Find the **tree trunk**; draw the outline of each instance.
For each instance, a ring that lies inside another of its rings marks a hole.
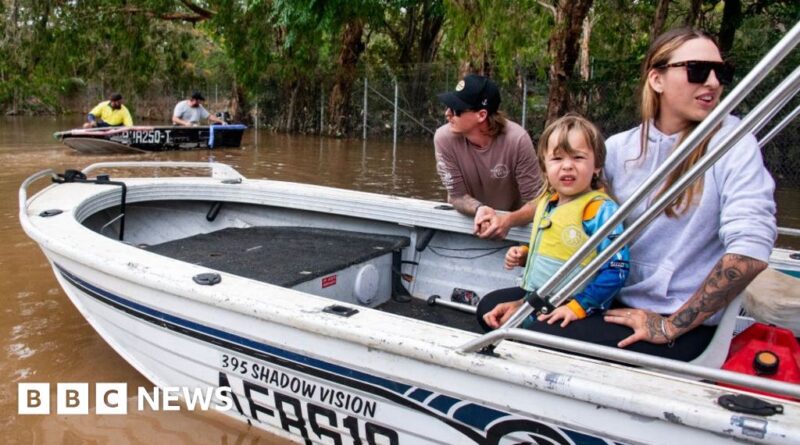
[[[668,16],[669,6],[670,0],[658,0],[654,19],[651,31],[650,42],[652,43],[654,39],[660,35],[664,30],[666,20]]]
[[[232,93],[228,107],[230,111],[232,120],[234,122],[239,122],[247,124],[253,123],[247,110],[249,108],[244,90],[234,79]]]
[[[690,4],[690,8],[685,20],[684,25],[693,27],[697,26],[700,15],[701,10],[702,0],[691,0]]]
[[[718,37],[720,49],[723,56],[727,55],[733,47],[735,33],[742,21],[743,16],[741,0],[726,0],[724,6],[723,15]]]
[[[287,108],[287,114],[284,129],[284,131],[289,132],[293,132],[295,127],[294,122],[294,114],[297,96],[298,92],[300,88],[300,82],[294,80],[290,96],[289,104]]]
[[[488,75],[486,71],[488,66],[486,59],[486,54],[485,47],[487,38],[484,34],[484,27],[480,20],[483,15],[480,2],[476,0],[463,0],[453,2],[463,10],[464,17],[468,17],[470,20],[461,39],[466,48],[467,58],[459,63],[459,78],[463,77],[467,74],[472,73]]]
[[[591,76],[590,55],[590,47],[589,45],[592,32],[593,20],[591,12],[583,19],[582,32],[580,44],[580,74],[581,80],[585,83],[589,81]],[[579,94],[578,103],[581,113],[586,114],[589,100],[589,86],[585,84]]]
[[[592,20],[589,14],[584,19],[582,25],[582,32],[580,44],[580,69],[581,79],[587,82],[590,78],[590,49],[589,45],[592,31]]]
[[[578,58],[580,39],[583,21],[592,5],[593,0],[560,0],[557,8],[555,24],[548,44],[550,56],[552,60],[549,73],[548,104],[546,122],[548,123],[570,110],[570,101],[568,87],[568,82],[573,76],[573,72]]]
[[[429,10],[431,5],[428,1],[422,11],[422,24],[420,28],[420,34],[418,38],[419,44],[416,60],[413,65],[414,72],[412,76],[412,80],[408,96],[411,101],[411,105],[413,112],[425,112],[424,107],[429,103],[430,97],[430,93],[428,90],[430,86],[430,64],[435,58],[439,45],[441,34],[440,32],[444,21],[444,16],[440,14],[433,15]]]
[[[362,40],[364,25],[362,19],[355,19],[345,25],[342,35],[342,43],[338,61],[338,66],[329,100],[329,113],[328,135],[340,137],[347,135],[352,128],[348,119],[350,112],[350,97],[356,76],[356,67],[361,54],[364,50],[365,46]]]

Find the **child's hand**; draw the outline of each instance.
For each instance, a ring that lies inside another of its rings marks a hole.
[[[560,320],[564,320],[563,321],[560,326],[565,327],[571,322],[579,319],[578,315],[573,312],[570,308],[565,305],[561,305],[549,314],[544,314],[539,316],[538,320],[543,322],[545,321],[549,324],[553,324]]]
[[[510,270],[516,267],[521,267],[525,265],[527,259],[528,251],[528,246],[514,246],[509,249],[505,257],[504,268]]]

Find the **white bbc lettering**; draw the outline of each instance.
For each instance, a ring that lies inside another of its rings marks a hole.
[[[146,388],[139,387],[137,395],[137,406],[139,411],[144,410],[146,405],[153,411],[176,411],[181,409],[180,399],[182,395],[188,410],[208,410],[212,407],[219,411],[228,411],[234,407],[233,402],[229,396],[230,388],[225,387],[209,388],[167,387],[161,388],[157,387],[153,388],[152,396]]]
[[[190,392],[188,388],[183,388],[183,392],[184,398],[187,408],[191,411],[195,410],[195,406],[199,405],[201,410],[209,410],[215,393],[215,388],[207,387],[205,391],[201,388],[195,388],[195,390]]]
[[[102,415],[122,415],[127,414],[127,383],[97,383],[95,388],[96,406],[96,413]]]
[[[230,387],[221,386],[213,388],[167,387],[161,388],[157,387],[153,388],[152,394],[144,387],[139,387],[137,394],[137,407],[140,412],[147,406],[151,411],[178,411],[185,405],[188,410],[206,410],[228,411],[234,408]],[[128,392],[126,383],[96,383],[94,388],[95,412],[100,415],[123,415],[128,413]],[[90,403],[89,383],[58,383],[56,394],[56,413],[60,415],[88,414]],[[18,383],[18,415],[50,415],[50,383]]]
[[[137,405],[139,411],[145,410],[143,409],[146,401],[151,411],[158,411],[162,410],[167,411],[176,411],[180,409],[179,400],[179,389],[170,387],[162,388],[157,387],[153,388],[152,398],[146,388],[140,387],[138,390]]]
[[[50,414],[50,387],[49,383],[18,383],[18,414],[23,415],[45,415]]]
[[[56,413],[60,415],[67,415],[88,414],[89,404],[89,390],[88,383],[57,383]]]
[[[167,387],[162,389],[162,409],[165,411],[180,411],[180,393],[178,388]]]

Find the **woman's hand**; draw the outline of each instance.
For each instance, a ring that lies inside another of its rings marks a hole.
[[[523,267],[526,263],[528,252],[528,246],[514,246],[509,249],[505,257],[504,264],[504,269],[510,270],[516,267]]]
[[[672,342],[676,335],[673,333],[675,328],[667,318],[653,312],[638,309],[628,308],[623,309],[612,309],[607,311],[604,316],[604,321],[630,327],[634,331],[633,334],[619,342],[616,346],[623,348],[628,346],[638,341],[644,341],[655,344],[664,344]]]
[[[525,299],[518,299],[520,300],[510,302],[502,303],[496,306],[489,312],[484,315],[483,319],[486,324],[493,329],[497,329],[507,321],[523,303]]]
[[[559,327],[565,328],[571,322],[579,319],[578,315],[573,312],[570,308],[565,305],[557,307],[552,313],[539,315],[538,320],[542,322],[546,322],[551,325],[560,320],[563,320]]]

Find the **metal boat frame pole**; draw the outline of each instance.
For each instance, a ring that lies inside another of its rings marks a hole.
[[[634,193],[578,251],[549,279],[535,292],[530,293],[526,299],[527,304],[521,306],[502,327],[516,327],[533,312],[547,312],[549,307],[560,304],[563,300],[550,299],[549,296],[557,287],[607,236],[616,226],[624,221],[640,203],[644,202],[668,175],[673,170],[694,150],[757,85],[766,77],[769,72],[783,60],[800,41],[800,23],[797,23],[767,54],[730,93],[667,158]],[[592,267],[588,266],[583,271],[588,275],[593,274],[599,266]],[[470,342],[459,348],[466,351],[474,349],[474,342]],[[604,252],[615,253],[611,245]]]
[[[549,348],[576,353],[589,357],[597,357],[619,363],[627,363],[650,369],[655,369],[694,378],[752,388],[775,394],[782,394],[800,399],[800,385],[783,382],[755,376],[718,369],[705,367],[689,363],[612,347],[604,346],[573,339],[517,328],[501,329],[490,332],[481,337],[488,344],[506,339],[511,339]]]
[[[769,143],[770,141],[796,118],[800,115],[800,104],[797,107],[776,125],[762,138],[759,141],[759,146],[762,147]]]

